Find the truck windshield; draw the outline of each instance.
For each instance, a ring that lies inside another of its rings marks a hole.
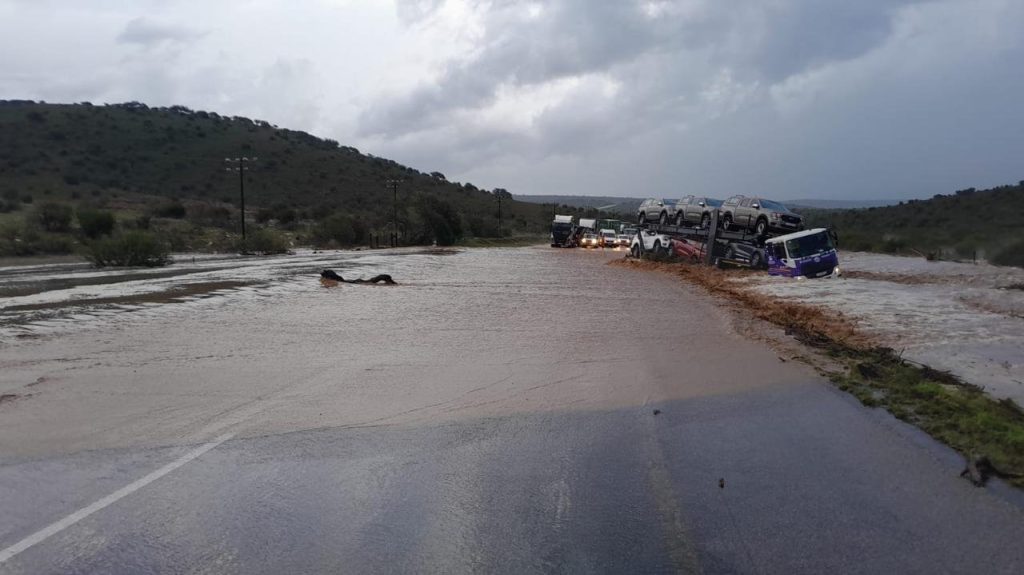
[[[572,225],[571,223],[561,222],[554,222],[552,228],[552,229],[561,231],[562,230],[567,230],[571,229]]]
[[[818,233],[786,241],[786,249],[790,258],[801,258],[816,255],[833,249],[832,241],[827,233],[823,231]]]

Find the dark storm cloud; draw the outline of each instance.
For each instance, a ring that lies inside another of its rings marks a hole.
[[[1014,99],[1023,91],[1024,3],[1019,0],[556,0],[545,1],[479,0],[321,0],[306,3],[258,0],[259,10],[239,10],[236,4],[193,0],[0,0],[0,97],[95,102],[136,100],[262,118],[284,127],[306,130],[427,171],[440,170],[453,179],[517,192],[674,196],[693,190],[722,195],[754,189],[779,197],[904,197],[1019,181],[1024,153],[1024,109]]]
[[[993,110],[1009,106],[992,91],[972,96],[991,103],[993,112],[973,108],[965,121],[966,90],[995,82],[1012,91],[1024,83],[1008,62],[1021,57],[1024,47],[1011,30],[1023,24],[1021,4],[1006,0],[866,0],[854,2],[825,0],[630,2],[568,0],[557,2],[472,2],[480,31],[471,52],[447,62],[437,75],[414,89],[376,100],[360,114],[357,133],[400,157],[440,156],[444,169],[476,179],[490,177],[522,192],[561,192],[557,182],[577,182],[577,192],[644,194],[626,186],[641,170],[645,188],[663,189],[666,195],[683,183],[722,194],[756,187],[782,195],[870,194],[874,197],[913,194],[944,181],[948,186],[1003,181],[1012,170],[1005,147],[980,154],[985,142],[971,142],[975,152],[965,151],[957,134],[999,133],[1002,142],[1021,114],[996,114]],[[399,12],[410,27],[425,26],[448,6],[442,2],[399,2]],[[533,105],[538,110],[525,126],[521,119],[501,120]]]
[[[484,32],[474,58],[451,62],[437,80],[405,94],[375,103],[360,119],[360,134],[393,136],[447,124],[452,110],[480,108],[491,103],[501,85],[532,85],[592,73],[607,73],[615,77],[630,77],[630,67],[646,56],[660,56],[665,67],[644,78],[631,78],[623,97],[623,108],[638,105],[663,109],[667,100],[691,94],[673,91],[661,92],[661,101],[651,101],[651,87],[680,82],[660,77],[667,74],[679,75],[682,84],[692,83],[692,56],[699,52],[706,67],[725,67],[736,71],[748,81],[775,82],[811,67],[860,56],[885,40],[890,35],[892,10],[912,2],[905,0],[866,0],[855,2],[825,2],[814,0],[766,3],[759,0],[731,2],[595,2],[584,0],[538,3],[537,13],[532,18],[522,2],[482,3]],[[403,1],[397,7],[408,21],[423,21],[441,6],[441,2]]]

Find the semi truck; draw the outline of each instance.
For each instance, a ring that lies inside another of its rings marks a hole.
[[[573,223],[571,215],[555,215],[551,227],[551,247],[575,247],[577,226]]]

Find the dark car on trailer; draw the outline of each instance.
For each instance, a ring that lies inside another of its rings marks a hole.
[[[728,230],[735,228],[754,232],[757,236],[766,236],[769,232],[788,233],[803,230],[802,216],[793,212],[786,206],[778,202],[762,198],[737,195],[726,200],[721,207],[721,220],[723,229]]]

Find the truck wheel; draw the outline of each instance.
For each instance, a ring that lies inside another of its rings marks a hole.
[[[668,221],[668,216],[667,212],[662,211],[659,217],[659,224],[665,226],[663,225],[667,225]]]
[[[654,244],[653,245],[653,253],[660,256],[662,253],[662,249],[661,245],[660,240],[655,240]]]
[[[725,231],[729,231],[732,223],[732,219],[730,215],[727,215],[723,217],[722,222],[722,229]]]
[[[729,246],[726,251],[725,256],[724,254],[724,259],[730,260],[734,260],[736,255],[735,250],[732,246]]]
[[[640,212],[638,216],[638,224],[642,225],[646,223],[646,215],[644,212]]]
[[[757,222],[755,226],[755,233],[758,237],[762,237],[766,235],[768,230],[768,224],[766,219],[760,218]]]
[[[632,257],[638,259],[640,258],[640,253],[639,246],[637,245],[633,245],[630,252]]]
[[[750,267],[756,270],[760,270],[764,268],[762,254],[761,256],[760,250],[755,250],[752,254],[750,258]]]
[[[675,223],[676,227],[681,227],[684,225],[685,221],[684,214],[680,212],[676,214]]]
[[[709,214],[705,213],[702,217],[701,222],[701,229],[706,229],[709,227],[711,218]]]

